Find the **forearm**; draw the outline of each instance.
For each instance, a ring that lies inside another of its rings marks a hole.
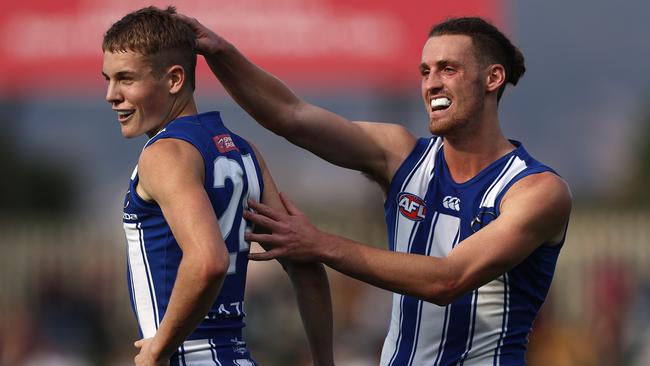
[[[333,365],[333,347],[332,343],[333,335],[333,325],[331,299],[327,275],[322,264],[310,263],[304,264],[291,262],[286,265],[286,269],[291,279],[296,295],[298,305],[311,350],[315,366]]]
[[[281,81],[252,63],[231,44],[222,39],[219,43],[219,47],[215,47],[212,52],[203,54],[211,70],[234,100],[256,120],[265,127],[280,135],[284,135],[284,129],[291,127],[284,122],[289,120],[294,113],[295,108],[302,103],[300,99]]]
[[[218,294],[225,277],[225,271],[214,272],[204,269],[199,261],[194,261],[184,257],[181,261],[168,306],[159,328],[151,344],[152,352],[166,359],[170,357],[200,323],[208,312]]]
[[[413,296],[437,304],[444,304],[449,302],[455,294],[458,276],[453,275],[452,270],[445,259],[421,255],[393,252],[372,247],[351,240],[327,233],[322,232],[315,247],[319,248],[319,256],[324,264],[342,273],[362,281],[392,292]]]

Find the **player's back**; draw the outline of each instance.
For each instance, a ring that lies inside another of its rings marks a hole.
[[[247,223],[242,216],[248,198],[259,202],[263,188],[263,183],[261,170],[252,148],[245,140],[229,131],[223,124],[217,111],[197,115],[182,117],[173,121],[147,142],[145,148],[161,139],[172,138],[188,142],[198,150],[203,158],[205,171],[204,186],[218,219],[222,236],[230,254],[230,266],[219,295],[205,319],[190,336],[188,340],[210,339],[210,347],[243,345],[241,338],[241,330],[244,326],[243,304],[249,245],[243,238]],[[143,337],[153,337],[166,311],[182,256],[182,252],[163,216],[161,209],[157,204],[144,201],[135,191],[139,180],[137,166],[132,175],[125,201],[123,220],[127,239],[128,281],[132,303]]]

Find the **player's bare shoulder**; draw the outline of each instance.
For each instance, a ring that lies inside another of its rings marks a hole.
[[[169,170],[179,169],[182,170],[186,167],[185,165],[173,166],[168,164],[177,163],[185,163],[202,162],[202,158],[200,153],[191,143],[175,138],[163,138],[152,143],[143,150],[140,156],[138,164],[141,168],[155,168],[161,166]]]
[[[374,177],[374,179],[386,186],[397,170],[415,147],[417,140],[410,131],[400,124],[362,121],[353,121],[353,123],[363,129],[367,136],[371,139],[373,143],[381,149],[383,153],[382,161],[386,164],[382,172],[381,177]]]
[[[524,218],[529,220],[529,229],[536,231],[543,237],[544,242],[552,244],[561,241],[567,225],[572,207],[572,196],[569,186],[563,179],[553,172],[548,171],[527,176],[516,182],[504,195],[500,208],[502,212],[511,211]]]
[[[179,139],[169,138],[165,138],[156,141],[144,149],[141,154],[138,163],[138,172],[140,179],[140,183],[137,188],[138,193],[146,200],[152,200],[156,192],[167,188],[173,189],[174,184],[182,185],[188,181],[202,182],[205,174],[204,169],[203,158],[197,149],[190,143]]]
[[[385,151],[388,151],[398,155],[404,155],[404,159],[409,154],[415,145],[417,140],[404,126],[396,123],[373,122],[365,121],[352,121],[362,128],[370,138],[381,144]]]

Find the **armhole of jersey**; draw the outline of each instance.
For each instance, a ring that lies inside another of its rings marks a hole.
[[[250,151],[255,168],[255,174],[257,174],[258,179],[260,187],[260,201],[261,203],[262,199],[264,192],[264,188],[265,184],[264,179],[263,172],[260,165],[254,149],[252,147],[246,140],[242,138],[242,140],[246,142],[247,147]]]
[[[399,187],[413,167],[418,162],[418,158],[425,152],[431,140],[434,139],[434,142],[439,137],[423,138],[418,139],[413,149],[405,159],[396,171],[390,182],[388,192],[384,204],[384,208],[387,209],[394,200],[392,198],[399,194],[400,188]]]
[[[139,181],[139,171],[135,176],[133,180],[130,184],[130,190],[129,194],[131,195],[131,201],[133,205],[142,210],[146,212],[157,214],[162,214],[160,207],[156,203],[145,201],[137,192],[137,188]]]
[[[549,167],[543,165],[539,165],[525,170],[521,172],[512,179],[506,185],[496,197],[495,202],[494,208],[497,218],[500,214],[500,205],[501,201],[505,194],[510,188],[514,184],[525,177],[530,175],[537,174],[545,172],[550,172],[554,174],[559,176],[554,170]]]
[[[139,196],[136,189],[139,182],[139,171],[136,175],[132,184],[132,189],[131,193],[133,197],[136,204],[141,208],[148,211],[162,214],[162,211],[157,203],[145,201],[142,197]],[[145,145],[145,149],[154,143],[159,140],[166,139],[175,139],[187,142],[194,147],[201,156],[204,163],[204,169],[206,170],[204,173],[204,187],[207,181],[207,169],[209,169],[206,163],[206,159],[205,157],[197,145],[195,141],[190,138],[186,136],[178,136],[160,135],[153,138]]]

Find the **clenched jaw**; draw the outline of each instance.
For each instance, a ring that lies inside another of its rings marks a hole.
[[[448,98],[444,97],[440,97],[438,98],[433,98],[430,103],[431,108],[433,111],[440,110],[448,108],[451,104],[451,100]]]

